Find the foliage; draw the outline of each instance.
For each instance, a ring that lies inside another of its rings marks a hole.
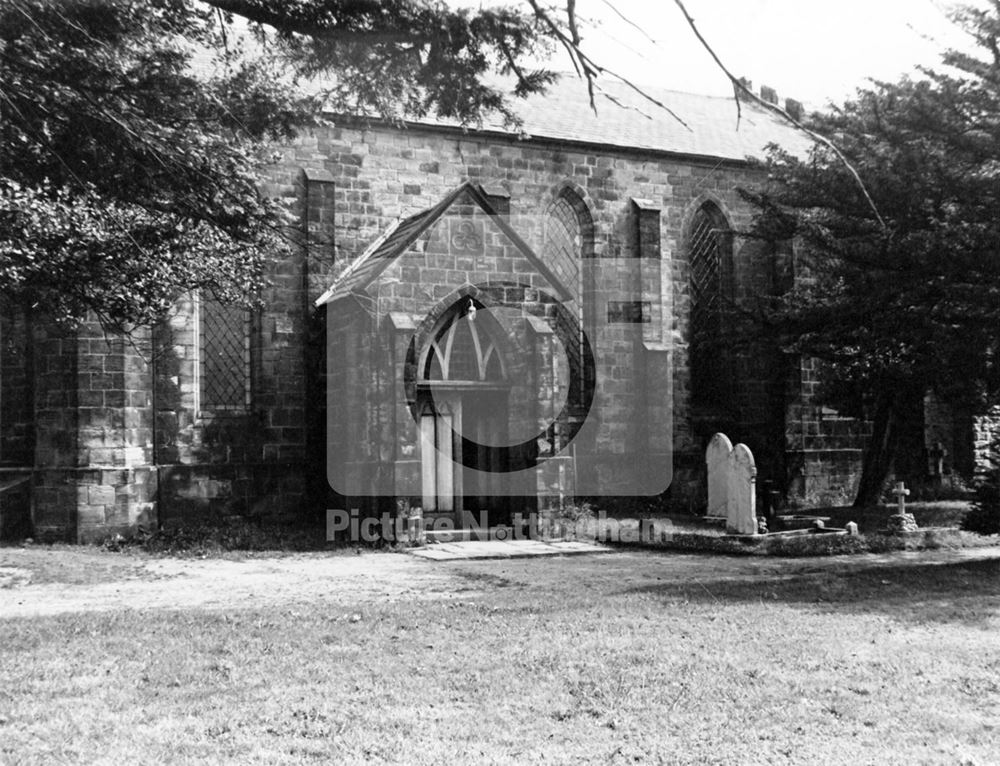
[[[202,523],[169,527],[148,531],[141,531],[131,538],[116,535],[104,541],[103,546],[106,550],[120,552],[139,550],[149,553],[183,556],[217,556],[228,553],[325,550],[329,547],[326,542],[323,528],[259,523],[242,519],[232,519],[213,523]]]
[[[972,508],[962,522],[962,528],[974,532],[984,535],[995,535],[1000,534],[1000,439],[993,445],[989,469],[977,484],[975,497]]]
[[[738,539],[721,535],[688,531],[674,532],[663,540],[649,542],[637,538],[620,543],[628,547],[657,548],[719,554],[756,556],[799,557],[826,556],[865,553],[880,553],[903,550],[935,550],[945,548],[979,547],[987,543],[971,533],[951,528],[929,528],[903,534],[868,533],[855,536],[830,533],[802,534],[774,534]]]
[[[977,492],[977,498],[972,509],[963,521],[963,529],[983,535],[1000,535],[1000,482],[995,479],[984,483]]]
[[[793,156],[774,146],[765,165],[770,181],[765,191],[744,193],[758,210],[750,235],[775,243],[797,242],[796,284],[788,293],[762,307],[765,323],[787,350],[817,358],[823,365],[826,399],[850,414],[868,413],[874,421],[857,503],[873,503],[888,471],[898,443],[900,420],[917,411],[927,390],[934,390],[942,399],[980,408],[1000,390],[1000,261],[995,243],[1000,242],[1000,221],[994,213],[1000,204],[1000,59],[994,55],[1000,30],[1000,3],[994,2],[989,13],[963,15],[961,20],[989,55],[984,59],[949,53],[945,72],[924,71],[924,79],[875,84],[829,114],[813,115],[810,127],[832,138],[862,178],[877,209],[872,208],[849,169],[828,146],[817,145],[806,158]]]
[[[562,507],[540,513],[538,517],[538,527],[533,533],[544,539],[588,539],[596,517],[595,507],[590,502],[573,500],[568,502]]]
[[[432,114],[466,124],[479,122],[486,112],[499,112],[510,125],[518,122],[509,100],[542,91],[557,76],[552,71],[532,69],[525,62],[553,51],[552,32],[541,18],[512,7],[451,8],[445,2],[417,0],[301,0],[277,4],[269,0],[207,0],[215,8],[255,22],[258,38],[276,47],[297,75],[320,84],[325,107],[340,114],[403,118]],[[514,81],[510,93],[496,75]]]
[[[403,0],[389,2],[218,0],[206,6],[193,0],[9,0],[0,7],[0,284],[5,298],[70,323],[95,314],[106,327],[119,330],[154,321],[185,291],[202,288],[224,301],[247,300],[262,286],[264,259],[284,244],[282,210],[258,188],[260,165],[268,160],[267,141],[288,138],[327,107],[392,117],[430,113],[467,123],[494,109],[511,118],[509,99],[542,90],[554,75],[527,70],[522,61],[545,49],[547,38],[535,17],[507,9],[450,11],[443,3]],[[328,78],[329,88],[305,98],[295,86],[297,76]],[[515,74],[512,94],[484,82],[489,73]],[[257,41],[246,34],[247,20],[274,26],[257,26]]]
[[[220,73],[198,79],[189,66],[195,46],[216,46],[219,38],[208,13],[189,3],[161,0],[146,3],[31,0],[10,0],[0,10],[0,260],[0,282],[8,299],[15,297],[60,319],[80,319],[93,311],[105,324],[118,327],[155,320],[184,289],[207,288],[223,299],[239,298],[260,286],[262,257],[276,245],[277,208],[257,189],[260,141],[291,135],[292,126],[308,114],[276,85],[267,67],[257,62],[220,62]]]

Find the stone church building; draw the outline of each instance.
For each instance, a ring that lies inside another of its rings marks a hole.
[[[595,117],[582,84],[569,80],[523,104],[520,132],[487,123],[475,130],[429,121],[400,125],[331,116],[329,126],[304,131],[261,180],[265,191],[286,201],[295,218],[292,249],[274,258],[260,311],[222,306],[206,295],[185,295],[162,324],[127,342],[87,324],[69,335],[30,315],[7,309],[0,320],[0,508],[6,524],[28,515],[35,538],[87,541],[148,526],[236,516],[293,519],[334,507],[423,508],[427,515],[482,509],[493,523],[576,496],[602,496],[610,506],[656,501],[663,507],[698,512],[703,506],[704,446],[719,429],[750,446],[759,462],[759,485],[792,501],[845,501],[856,482],[864,425],[817,405],[814,365],[762,345],[733,350],[715,342],[727,334],[725,305],[739,298],[785,291],[795,278],[795,257],[737,237],[752,213],[736,191],[764,181],[747,161],[773,142],[800,153],[809,145],[804,137],[762,109],[744,104],[739,121],[733,100],[675,92],[655,92],[687,125],[611,86],[610,93],[634,109],[604,103]],[[958,462],[964,448],[950,440],[947,452]]]

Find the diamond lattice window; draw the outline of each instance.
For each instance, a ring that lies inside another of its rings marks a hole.
[[[725,404],[728,390],[728,367],[725,351],[721,344],[723,332],[726,274],[731,237],[722,215],[709,205],[698,210],[692,225],[689,241],[690,272],[691,276],[690,355],[692,397],[698,403],[712,405]]]
[[[559,198],[551,207],[546,221],[544,254],[546,264],[579,302],[580,262],[582,247],[582,237],[577,214],[570,203],[564,198]]]
[[[200,308],[200,401],[202,410],[240,411],[249,408],[251,391],[250,382],[250,313],[244,307],[222,304],[212,298],[202,298]]]
[[[576,318],[579,323],[578,333],[583,331],[581,258],[583,254],[583,235],[578,212],[566,197],[559,197],[550,208],[545,226],[544,259],[546,264],[575,299],[576,307]],[[570,364],[577,369],[581,369],[582,339],[578,337],[565,351],[569,357]],[[581,401],[583,394],[582,382],[570,377],[569,402],[577,403]]]

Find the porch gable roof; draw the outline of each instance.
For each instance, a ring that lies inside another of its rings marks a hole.
[[[317,307],[353,295],[360,294],[400,257],[454,205],[463,195],[467,196],[489,216],[493,222],[559,293],[559,298],[568,299],[572,296],[552,272],[527,244],[492,206],[482,189],[471,181],[465,181],[446,195],[434,206],[392,223],[361,255],[357,257],[333,283],[327,291],[314,302]]]

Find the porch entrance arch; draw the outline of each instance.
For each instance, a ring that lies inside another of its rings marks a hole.
[[[485,511],[489,525],[509,523],[509,503],[500,490],[501,475],[507,470],[510,384],[502,346],[496,341],[502,328],[484,312],[477,321],[476,315],[483,307],[472,298],[462,297],[448,310],[436,326],[420,359],[417,378],[417,408],[420,442],[422,500],[425,513],[460,516],[461,511],[470,512],[480,522],[477,513]]]

